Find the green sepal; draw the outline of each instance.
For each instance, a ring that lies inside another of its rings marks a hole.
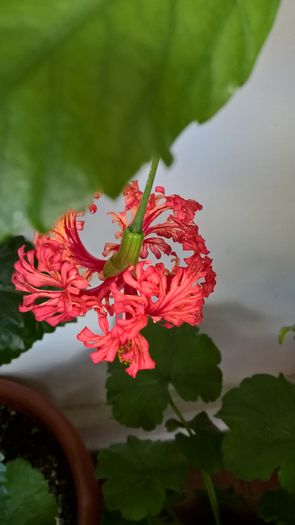
[[[285,326],[280,329],[278,339],[280,344],[283,344],[288,333],[291,332],[295,333],[295,325],[291,325],[293,326]]]
[[[139,233],[130,231],[128,227],[124,232],[123,238],[118,252],[113,255],[106,263],[103,270],[103,274],[105,278],[113,277],[124,271],[127,267],[131,265],[135,265],[138,261],[144,236],[143,237],[143,233]]]

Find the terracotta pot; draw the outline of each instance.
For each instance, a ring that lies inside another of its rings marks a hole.
[[[15,381],[4,379],[0,379],[0,403],[19,411],[30,417],[38,424],[47,430],[55,439],[61,448],[68,463],[73,477],[76,492],[78,525],[99,525],[102,509],[101,496],[95,476],[95,470],[89,454],[77,432],[65,417],[51,402],[36,391]]]

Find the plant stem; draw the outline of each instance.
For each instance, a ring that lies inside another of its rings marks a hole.
[[[142,233],[142,225],[144,217],[147,204],[151,191],[155,177],[157,169],[160,159],[159,157],[153,157],[151,166],[146,185],[142,196],[140,204],[132,224],[128,227],[130,231],[136,233]]]
[[[201,469],[201,473],[203,481],[209,500],[216,524],[217,525],[221,525],[221,521],[220,516],[218,503],[214,486],[210,474]],[[170,405],[188,433],[190,437],[193,437],[195,434],[191,429],[188,424],[181,412],[173,400],[169,392],[169,403]]]
[[[184,427],[187,431],[191,438],[192,437],[194,436],[194,434],[189,426],[187,422],[183,416],[181,412],[177,406],[174,402],[169,392],[169,403],[172,408],[180,420]]]
[[[207,492],[213,514],[215,519],[216,525],[221,525],[221,522],[218,503],[214,486],[212,480],[211,476],[206,472],[202,470],[201,472],[205,488]]]

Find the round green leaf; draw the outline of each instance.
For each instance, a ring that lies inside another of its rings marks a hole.
[[[121,516],[120,512],[110,512],[105,509],[104,509],[102,517],[102,524],[100,525],[135,525],[134,521],[126,520]],[[149,525],[146,520],[141,520],[136,522],[136,525]]]
[[[187,465],[183,457],[176,448],[174,443],[157,441],[141,440],[135,437],[129,437],[127,443],[114,445],[99,454],[97,474],[99,479],[106,479],[103,487],[104,501],[109,511],[120,510],[124,518],[132,520],[140,520],[149,515],[153,516],[158,514],[162,509],[166,498],[166,493],[168,489],[175,491],[182,491],[185,482],[187,470]]]
[[[278,525],[294,525],[295,498],[295,494],[290,494],[282,490],[266,492],[263,496],[258,509],[258,514],[266,523],[270,523]]]
[[[67,207],[79,208],[85,205],[91,193],[100,189],[111,196],[117,195],[125,184],[155,152],[169,164],[171,160],[170,146],[183,129],[193,121],[204,122],[223,106],[239,86],[247,80],[266,37],[271,28],[280,0],[183,0],[179,2],[168,0],[54,0],[48,2],[11,0],[1,4],[0,32],[2,36],[0,50],[0,141],[1,187],[0,230],[2,234],[23,223],[25,215],[39,228],[48,227]]]
[[[125,520],[119,512],[108,512],[105,508],[104,510],[102,520],[102,525],[135,525],[135,521]],[[175,525],[165,516],[160,516],[152,517],[150,515],[147,519],[136,521],[136,525]]]
[[[119,512],[109,512],[104,508],[102,519],[102,525],[135,525],[134,521],[126,520],[123,518]],[[166,516],[163,519],[162,516],[157,516],[155,517],[148,517],[147,519],[136,521],[136,525],[174,525],[169,521],[168,523]]]
[[[223,442],[223,450],[225,466],[240,478],[248,481],[256,479],[267,480],[274,470],[278,468],[281,485],[287,489],[295,492],[295,385],[286,380],[283,376],[275,377],[267,375],[256,375],[249,379],[245,379],[240,386],[231,390],[224,396],[221,411],[217,414],[228,426],[230,430],[226,435]]]
[[[135,379],[128,376],[120,364],[116,363],[109,366],[110,375],[106,384],[108,402],[112,405],[114,417],[121,423],[127,426],[138,427],[142,426],[146,430],[151,430],[163,420],[163,414],[169,402],[169,386],[172,385],[184,400],[196,400],[200,397],[205,401],[213,401],[220,395],[222,383],[222,374],[218,365],[220,361],[220,353],[210,338],[203,334],[199,335],[197,329],[187,325],[176,328],[167,329],[159,324],[152,323],[142,332],[149,342],[151,355],[156,362],[156,369],[139,372]]]
[[[179,448],[185,456],[188,462],[192,467],[203,470],[210,474],[212,474],[221,469],[223,465],[222,460],[222,454],[221,447],[224,434],[213,423],[205,412],[202,412],[195,416],[192,421],[188,422],[189,426],[193,431],[195,435],[189,436],[183,433],[178,433],[176,436],[176,441]]]
[[[191,401],[197,400],[200,396],[205,402],[212,401],[218,398],[221,392],[222,380],[222,373],[218,366],[221,360],[220,352],[212,341],[207,335],[198,333],[198,329],[189,325],[185,324],[180,327],[172,328],[168,329],[158,323],[151,323],[142,332],[149,342],[150,346],[150,352],[156,363],[157,374],[161,376],[162,380],[174,387],[178,393],[184,400]]]
[[[40,472],[32,467],[28,462],[21,459],[17,459],[7,463],[7,479],[6,486],[9,497],[7,500],[5,515],[5,525],[53,525],[57,511],[57,505],[54,496],[49,493],[48,483]]]
[[[169,358],[171,383],[182,398],[187,401],[193,401],[201,397],[203,401],[208,402],[216,400],[219,396],[221,392],[222,382],[222,372],[218,366],[221,360],[220,352],[210,338],[205,334],[197,334],[196,330],[189,326],[183,326],[182,330],[178,328],[166,330],[162,336],[161,348],[162,352],[159,361],[159,365],[164,376],[167,362]],[[164,355],[165,349],[169,346],[173,351]]]
[[[167,384],[156,371],[141,371],[135,379],[131,377],[120,367],[109,366],[111,374],[106,383],[107,397],[107,401],[112,407],[113,416],[118,421],[128,427],[141,427],[147,430],[152,430],[156,425],[161,423],[163,418],[163,414],[169,402],[169,398]]]

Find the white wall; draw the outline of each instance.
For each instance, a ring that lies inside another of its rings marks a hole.
[[[282,348],[277,344],[277,334],[281,325],[295,322],[295,236],[294,232],[295,148],[295,64],[294,60],[295,38],[295,0],[284,0],[274,29],[259,59],[251,80],[213,120],[202,126],[191,125],[174,146],[175,163],[170,170],[160,167],[157,183],[165,185],[167,191],[196,199],[205,206],[199,217],[200,228],[213,257],[218,280],[215,294],[209,299],[205,312],[205,321],[202,328],[212,336],[222,351],[225,385],[236,383],[243,377],[258,371],[273,373],[281,371],[288,375],[295,374],[295,342],[290,338]],[[109,411],[104,404],[105,365],[93,366],[87,356],[87,352],[75,339],[75,334],[86,324],[83,318],[78,324],[61,328],[34,345],[33,349],[11,364],[0,369],[2,374],[21,378],[39,386],[63,407],[80,429],[89,444],[95,446],[121,438],[118,426],[110,421]],[[95,253],[99,253],[105,241],[111,239],[113,230],[109,218],[103,215],[104,210],[115,208],[106,198],[100,215],[91,217],[86,242]]]

